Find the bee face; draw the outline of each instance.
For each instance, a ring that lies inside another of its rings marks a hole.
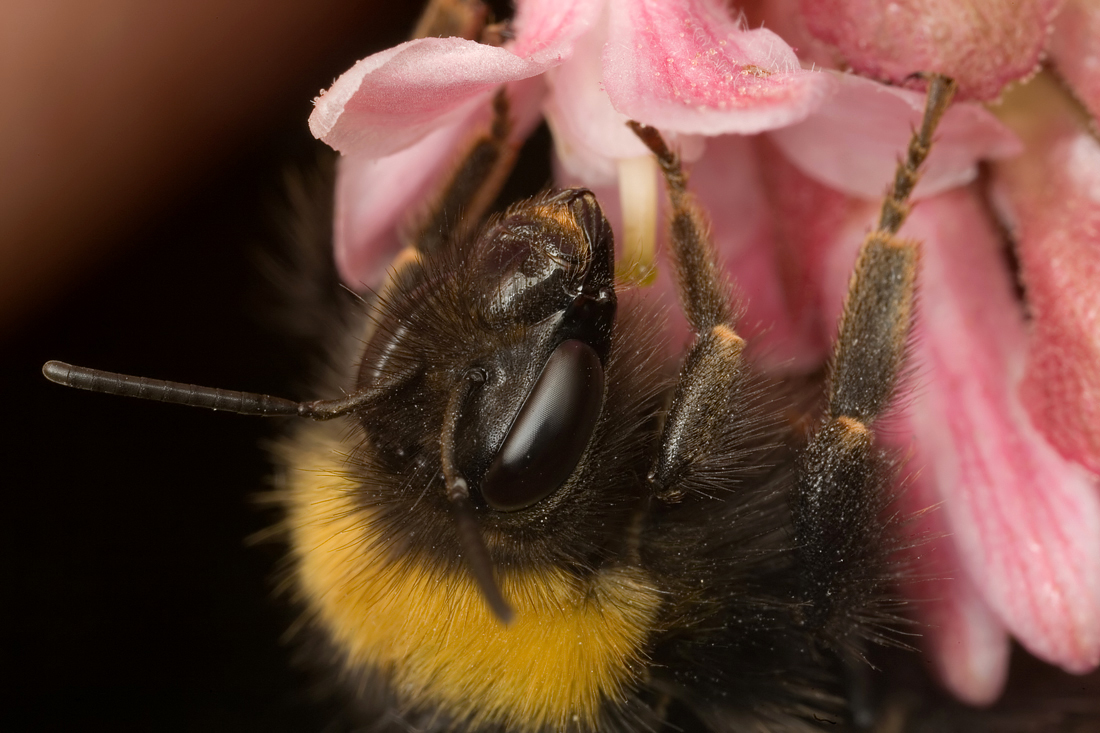
[[[406,552],[420,552],[428,564],[453,568],[462,555],[445,486],[441,444],[453,449],[456,469],[468,484],[472,508],[496,567],[521,569],[556,565],[591,568],[625,527],[645,496],[636,466],[646,420],[659,391],[659,379],[627,380],[622,374],[660,373],[654,339],[639,334],[635,317],[616,323],[617,300],[613,279],[613,238],[594,195],[575,189],[515,205],[467,243],[468,253],[446,250],[413,259],[395,271],[369,316],[357,380],[359,389],[384,387],[383,394],[355,414],[363,438],[349,460],[360,478],[362,501],[376,509],[378,530]],[[627,359],[613,355],[613,344],[631,337],[638,346]],[[452,431],[443,431],[449,404],[457,409]]]
[[[593,197],[586,195],[569,202],[560,196],[515,207],[473,243],[469,258],[447,254],[410,263],[395,275],[385,297],[379,303],[359,372],[360,389],[382,387],[393,394],[364,407],[363,418],[371,428],[388,419],[394,410],[434,410],[439,417],[453,392],[463,383],[476,378],[478,386],[464,406],[457,448],[464,473],[481,481],[508,438],[509,430],[548,364],[558,364],[569,350],[560,348],[565,341],[579,341],[602,367],[608,356],[615,309],[615,296],[610,272],[611,234]],[[440,416],[436,421],[408,420],[396,426],[402,433],[396,452],[410,454],[430,445],[438,448],[439,436],[429,426],[442,424]],[[582,228],[577,215],[594,217],[592,231]],[[602,390],[602,377],[593,381],[593,388]]]

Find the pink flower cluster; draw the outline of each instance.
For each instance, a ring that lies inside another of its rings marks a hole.
[[[912,585],[917,611],[927,623],[924,641],[943,682],[963,700],[984,704],[999,695],[1007,671],[1010,634],[1036,656],[1077,673],[1100,665],[1100,146],[1094,132],[1100,105],[1100,6],[1083,0],[921,0],[754,0],[735,19],[720,0],[517,0],[513,39],[500,48],[457,38],[417,39],[361,60],[320,97],[310,123],[315,135],[343,153],[337,186],[336,247],[341,274],[350,284],[375,283],[398,246],[398,228],[409,210],[421,205],[465,141],[488,117],[488,100],[499,86],[508,85],[519,143],[543,117],[553,131],[558,183],[596,189],[621,240],[620,190],[637,190],[635,161],[647,153],[623,124],[630,118],[660,128],[690,163],[693,189],[711,215],[715,242],[748,307],[739,329],[756,338],[758,360],[776,369],[804,370],[825,360],[855,255],[924,103],[914,71],[943,72],[959,80],[961,100],[945,115],[903,235],[924,242],[913,391],[887,435],[909,458],[916,479],[902,499],[910,511],[939,506],[920,515],[920,529],[940,538],[917,549],[921,571],[935,580]],[[1023,86],[1045,57],[1074,93],[1077,105],[1043,75]],[[1020,283],[1016,283],[1003,226],[1012,234]],[[997,99],[1008,86],[1007,102],[992,113],[979,102]]]

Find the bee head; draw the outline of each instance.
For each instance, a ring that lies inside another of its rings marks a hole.
[[[385,298],[361,363],[357,387],[363,391],[385,385],[386,396],[367,405],[359,416],[368,435],[375,436],[378,449],[393,468],[430,453],[453,451],[455,469],[468,483],[473,504],[509,513],[533,506],[557,490],[572,473],[590,439],[602,405],[616,306],[613,278],[613,237],[593,194],[584,190],[569,190],[520,204],[489,224],[466,251],[465,260],[446,250],[397,275],[395,286]],[[443,431],[448,405],[455,411],[453,426]]]
[[[405,476],[431,471],[434,488],[428,501],[441,514],[469,513],[499,562],[509,563],[510,556],[529,558],[534,524],[545,539],[546,522],[559,506],[578,500],[567,490],[591,442],[604,405],[616,310],[613,233],[592,192],[570,189],[523,202],[488,223],[475,239],[424,257],[394,274],[391,285],[381,297],[359,369],[357,391],[384,390],[356,414],[374,451],[389,471]],[[423,488],[423,480],[391,482],[414,491]]]

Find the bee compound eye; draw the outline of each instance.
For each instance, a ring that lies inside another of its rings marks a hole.
[[[482,494],[488,505],[498,511],[515,511],[532,506],[556,491],[574,471],[591,437],[602,406],[604,391],[604,373],[599,357],[593,348],[580,340],[566,340],[555,349],[532,388],[482,481]]]

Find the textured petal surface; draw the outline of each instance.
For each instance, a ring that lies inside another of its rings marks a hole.
[[[424,38],[411,41],[363,59],[341,76],[331,88],[315,101],[315,108],[310,118],[310,129],[314,135],[342,153],[378,158],[390,155],[418,141],[434,130],[465,116],[500,84],[530,77],[543,72],[547,66],[526,60],[507,50],[457,38]]]
[[[935,599],[917,606],[918,618],[930,629],[925,642],[932,664],[944,686],[958,698],[972,705],[988,705],[997,700],[1004,688],[1008,675],[1011,645],[1008,633],[983,600],[974,584],[961,573],[951,540],[947,537],[939,543],[945,553],[951,554],[942,561],[948,574],[922,590],[935,595]]]
[[[1067,0],[1055,19],[1053,30],[1048,45],[1049,54],[1057,70],[1088,109],[1095,124],[1100,118],[1100,0]]]
[[[1028,300],[1034,317],[1026,376],[1022,388],[1022,396],[1037,424],[1063,453],[1100,474],[1100,145],[1089,134],[1082,132],[1060,142],[1048,151],[1047,190],[1039,189],[1035,179],[1024,183],[1028,188],[1018,189],[1021,197],[1030,195],[1030,201],[1021,200],[1019,210],[1020,258]]]
[[[771,137],[793,163],[808,175],[822,183],[851,195],[872,199],[882,197],[915,127],[919,126],[925,102],[925,94],[886,85],[850,74],[839,75],[839,91],[804,122],[771,133]],[[978,160],[1017,155],[1023,148],[1015,135],[980,105],[963,103],[951,106],[937,130],[936,140],[915,193],[918,199],[967,183],[976,177]]]
[[[807,176],[788,160],[768,135],[754,139],[759,158],[764,190],[772,212],[779,271],[792,322],[792,342],[796,347],[795,358],[791,365],[797,371],[810,371],[822,363],[828,354],[836,329],[836,321],[856,249],[873,211],[873,204],[848,197]],[[833,302],[827,308],[823,285],[832,281],[824,275],[841,229],[850,225],[854,228],[851,237],[850,257],[839,265]]]
[[[1100,474],[1100,144],[1074,115],[1073,107],[1060,97],[1060,88],[1041,77],[1028,88],[1015,93],[1007,102],[1009,124],[1015,124],[1028,142],[1026,154],[994,168],[999,201],[1015,230],[1022,276],[1031,317],[1026,373],[1020,393],[1034,422],[1063,454]]]
[[[1014,3],[1001,0],[802,0],[801,6],[811,33],[835,46],[856,72],[901,85],[915,72],[941,72],[959,81],[961,98],[995,99],[1007,83],[1027,76],[1037,70],[1050,24],[1060,0],[1023,0]]]
[[[629,117],[666,130],[697,134],[752,133],[787,125],[804,118],[832,92],[833,81],[825,75],[801,69],[794,51],[778,36],[767,29],[746,30],[730,17],[724,5],[713,0],[609,0],[611,11],[608,44],[604,57],[604,85],[615,109]]]
[[[995,701],[1003,690],[1009,669],[1010,645],[1008,633],[981,598],[977,589],[962,570],[957,550],[951,537],[934,487],[921,471],[926,462],[915,445],[902,446],[902,451],[916,451],[907,468],[918,472],[899,501],[904,512],[918,518],[907,529],[919,543],[906,552],[912,569],[911,579],[906,585],[906,594],[917,602],[912,607],[921,625],[922,644],[942,684],[958,698],[972,705],[986,705]]]
[[[1036,656],[1075,672],[1089,671],[1100,662],[1100,493],[1093,475],[1059,455],[1032,425],[1016,392],[1024,367],[1026,340],[1022,311],[1014,296],[1010,274],[978,198],[966,189],[927,200],[917,207],[903,233],[924,241],[915,361],[923,388],[916,392],[906,418],[927,463],[925,474],[943,501],[943,512],[967,574],[1001,622]]]

